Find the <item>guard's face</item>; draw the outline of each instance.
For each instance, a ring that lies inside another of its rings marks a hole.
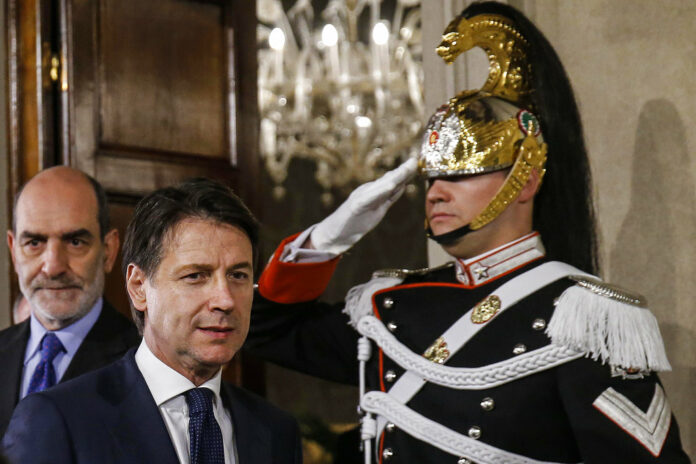
[[[38,319],[49,329],[56,329],[68,325],[86,314],[103,292],[105,272],[111,271],[118,246],[118,233],[114,230],[101,241],[97,215],[97,202],[91,186],[83,177],[74,177],[68,172],[68,179],[56,179],[53,174],[48,174],[29,183],[20,197],[16,212],[16,232],[8,231],[8,244],[10,248],[21,291],[25,295]]]
[[[467,225],[482,212],[503,184],[507,175],[507,171],[496,171],[491,173],[449,178],[438,178],[430,182],[426,197],[426,217],[434,235],[441,235]]]
[[[153,353],[171,367],[185,375],[213,370],[229,362],[242,345],[248,332],[253,292],[252,247],[248,236],[239,228],[203,219],[186,219],[176,225],[164,240],[161,263],[151,278],[144,277],[140,269],[131,265],[128,274],[128,289],[134,306],[145,313],[144,337]]]

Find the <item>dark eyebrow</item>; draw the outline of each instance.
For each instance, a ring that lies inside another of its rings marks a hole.
[[[60,235],[60,239],[64,241],[71,240],[77,238],[90,239],[94,237],[93,234],[86,229],[83,228],[72,231],[68,231]],[[48,239],[48,235],[41,233],[34,232],[28,231],[23,231],[20,235],[20,239],[24,240],[28,239],[33,240],[40,240],[44,241]]]
[[[203,264],[188,264],[174,270],[175,273],[190,272],[211,272],[214,270],[214,266]],[[253,268],[250,262],[242,262],[232,266],[227,269],[227,272],[241,269],[245,269],[252,270]]]
[[[254,268],[253,267],[250,262],[241,262],[230,267],[229,270],[234,271],[232,270],[247,269],[251,270]]]
[[[25,239],[36,240],[45,240],[47,239],[47,235],[28,231],[23,231],[20,235],[20,239],[25,240]]]
[[[213,270],[213,267],[209,265],[201,264],[188,264],[182,267],[178,269],[177,268],[177,272],[183,272],[181,271],[188,272],[209,272]]]
[[[89,239],[93,238],[93,234],[86,229],[82,228],[74,231],[71,231],[61,234],[61,239],[65,241],[70,240],[77,238]]]

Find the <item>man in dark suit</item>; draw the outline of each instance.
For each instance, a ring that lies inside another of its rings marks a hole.
[[[3,441],[3,451],[16,463],[139,463],[300,464],[301,450],[297,425],[291,417],[250,394],[221,382],[222,369],[240,348],[248,332],[253,292],[253,264],[255,260],[258,225],[246,206],[226,186],[207,180],[196,180],[154,192],[139,203],[127,232],[124,247],[124,273],[136,323],[143,334],[142,344],[116,363],[46,391],[29,396],[18,405]]]
[[[140,340],[135,326],[102,299],[105,274],[113,267],[119,244],[118,230],[110,228],[105,192],[95,180],[81,172],[67,167],[56,167],[42,172],[29,181],[18,194],[15,203],[12,230],[8,231],[8,242],[21,291],[31,307],[31,318],[0,332],[0,437],[4,433],[17,402],[31,392],[43,390],[58,382],[67,380],[115,361]]]

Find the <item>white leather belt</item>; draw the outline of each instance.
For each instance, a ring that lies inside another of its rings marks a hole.
[[[396,425],[410,435],[453,455],[470,459],[479,464],[559,464],[545,461],[539,461],[520,455],[502,450],[459,433],[421,415],[392,398],[388,393],[373,391],[364,395],[361,401],[361,409],[385,418]]]

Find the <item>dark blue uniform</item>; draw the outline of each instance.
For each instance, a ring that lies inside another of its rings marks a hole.
[[[542,462],[599,464],[616,463],[689,463],[681,445],[678,427],[667,402],[660,402],[662,389],[657,374],[650,372],[635,375],[588,357],[581,357],[559,365],[485,390],[456,390],[428,382],[406,405],[414,411],[452,430],[502,450]],[[343,304],[331,305],[312,300],[287,303],[288,297],[277,298],[273,291],[273,281],[261,279],[261,295],[256,296],[247,348],[263,358],[314,376],[345,383],[358,384],[357,341],[360,335],[349,324],[349,317],[342,312]],[[453,265],[407,275],[401,284],[376,292],[373,298],[373,312],[407,348],[420,355],[461,316],[506,282],[543,263],[546,259],[537,259],[481,284],[465,285],[458,279]],[[446,362],[449,367],[481,367],[500,362],[549,345],[551,341],[545,330],[556,309],[554,302],[574,281],[563,278],[529,295],[489,322]],[[403,431],[399,426],[390,424],[376,441],[379,461],[386,463],[458,463],[474,462],[444,451]],[[366,366],[367,390],[388,391],[405,371],[373,343],[372,355]],[[595,401],[606,392],[614,392],[608,398],[625,398],[624,414],[608,411]],[[278,304],[273,298],[287,301]]]

